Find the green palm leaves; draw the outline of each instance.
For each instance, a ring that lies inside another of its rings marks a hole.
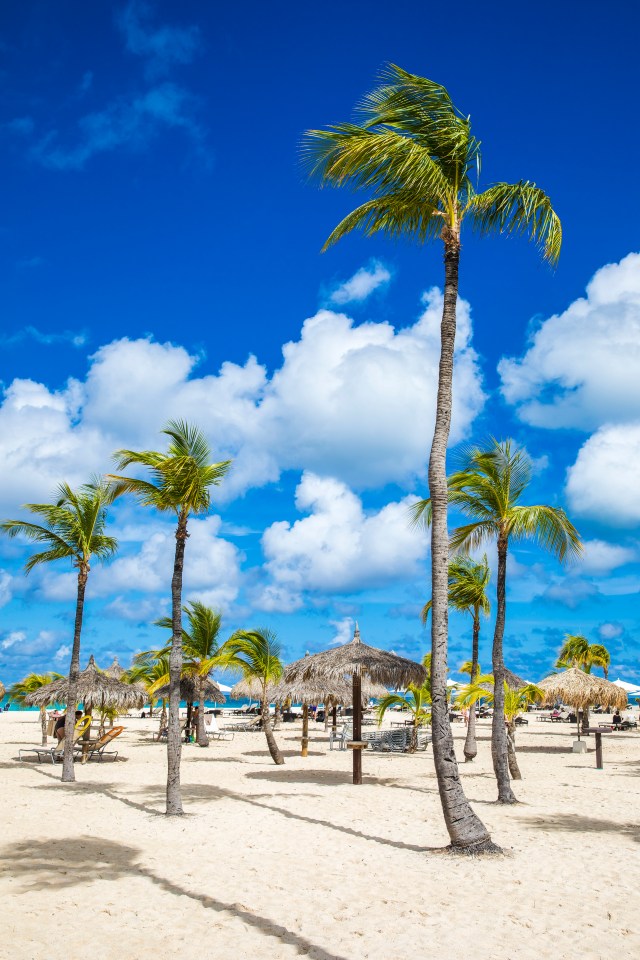
[[[449,565],[448,597],[450,605],[459,611],[470,613],[474,620],[481,614],[488,616],[490,609],[490,602],[487,596],[486,591],[490,581],[491,573],[485,553],[482,562],[477,563],[467,556],[458,556],[453,558]],[[428,601],[422,611],[422,620],[425,624],[433,602]]]
[[[325,245],[325,249],[356,228],[369,236],[380,231],[394,237],[402,235],[424,242],[442,235],[444,226],[457,238],[465,218],[478,233],[527,233],[550,263],[558,262],[562,238],[561,225],[548,196],[534,184],[527,181],[494,184],[481,194],[476,191],[476,180],[480,170],[480,142],[472,135],[470,120],[455,108],[445,87],[390,64],[382,74],[382,83],[366,96],[358,109],[362,122],[337,124],[323,130],[307,130],[302,145],[303,160],[310,175],[321,183],[370,190],[374,196],[346,217],[332,232]]]
[[[210,506],[210,487],[219,484],[229,469],[231,461],[210,463],[211,452],[204,434],[196,427],[181,421],[170,421],[162,432],[171,439],[166,452],[119,450],[114,456],[120,471],[131,465],[139,465],[147,468],[151,475],[151,480],[111,475],[116,495],[132,492],[143,506],[152,506],[161,511],[172,511],[188,514],[206,513]]]
[[[70,559],[75,567],[87,569],[92,555],[103,561],[113,556],[117,549],[117,541],[105,533],[108,506],[113,502],[116,491],[105,481],[92,481],[75,491],[66,483],[59,484],[58,495],[53,503],[25,504],[25,508],[41,520],[40,524],[17,520],[8,520],[0,522],[0,530],[12,537],[22,535],[32,542],[47,548],[34,554],[26,561],[25,568],[27,573],[38,565],[58,560]]]
[[[567,634],[556,664],[557,667],[562,668],[578,667],[588,673],[595,667],[599,667],[603,669],[605,680],[608,676],[608,671],[610,664],[610,653],[603,644],[591,644],[584,636]]]
[[[220,651],[220,662],[225,668],[239,670],[245,679],[255,679],[260,683],[266,697],[266,687],[280,680],[283,670],[281,658],[281,649],[274,632],[266,629],[248,631],[240,630],[235,632],[223,646]]]
[[[188,676],[207,677],[217,664],[221,662],[218,641],[222,620],[221,614],[199,601],[194,601],[182,606],[188,625],[182,629],[184,663],[183,674]],[[171,617],[164,617],[154,622],[156,626],[172,631],[173,626]],[[170,646],[159,652],[160,656],[169,654]]]

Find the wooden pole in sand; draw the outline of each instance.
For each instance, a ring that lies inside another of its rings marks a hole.
[[[361,677],[359,671],[354,671],[352,681],[353,705],[353,717],[354,721],[353,726],[353,784],[362,784],[362,755],[361,732],[361,713],[362,709],[361,698]]]
[[[308,745],[309,741],[308,730],[308,705],[305,701],[303,704],[302,723],[301,755],[304,757],[308,757]]]

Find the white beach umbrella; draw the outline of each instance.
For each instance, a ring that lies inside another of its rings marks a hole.
[[[612,681],[612,683],[628,693],[640,693],[640,687],[636,684],[632,684],[623,680],[619,678],[616,680]]]

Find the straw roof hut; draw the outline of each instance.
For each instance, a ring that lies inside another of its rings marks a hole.
[[[242,677],[232,688],[230,692],[230,698],[234,700],[245,699],[258,700],[262,699],[263,690],[261,681],[255,677]],[[270,702],[276,700],[285,698],[274,696],[279,684],[267,684],[267,692]]]
[[[194,677],[190,676],[182,676],[180,683],[180,699],[192,703],[199,699],[198,686]],[[209,700],[217,703],[224,703],[226,699],[224,695],[216,683],[209,678],[207,678],[204,683],[203,693],[205,700]],[[154,695],[157,699],[168,699],[170,692],[170,684],[166,684],[157,690]]]
[[[109,675],[97,667],[93,656],[91,656],[86,668],[79,674],[76,691],[76,702],[84,704],[85,712],[90,708],[115,707],[119,709],[143,706],[147,694],[139,685],[125,683]],[[24,698],[27,705],[40,707],[55,703],[68,703],[68,677],[63,677],[44,686]]]
[[[543,704],[551,704],[560,701],[577,709],[584,709],[595,704],[600,704],[605,707],[612,707],[624,708],[627,703],[627,693],[611,682],[587,673],[580,669],[573,667],[548,677],[536,684],[544,692]]]
[[[300,681],[316,683],[324,686],[334,682],[343,682],[348,675],[352,677],[352,701],[354,709],[354,739],[350,745],[353,751],[353,784],[362,784],[361,751],[365,745],[361,740],[362,682],[363,676],[376,683],[384,684],[394,688],[405,688],[410,684],[423,684],[427,675],[425,668],[419,664],[383,650],[366,645],[361,640],[359,629],[356,622],[353,640],[348,643],[325,652],[306,656],[285,668],[282,679],[283,684],[294,685]]]
[[[0,684],[0,701],[5,695],[6,691],[4,686],[1,681]]]
[[[119,663],[118,657],[116,656],[113,661],[109,668],[105,671],[107,675],[113,678],[120,680],[126,671],[121,666]]]

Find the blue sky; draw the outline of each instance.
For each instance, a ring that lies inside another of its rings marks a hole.
[[[325,236],[355,202],[351,194],[306,184],[298,160],[303,130],[345,120],[387,60],[445,84],[483,143],[483,181],[531,179],[549,193],[564,225],[560,266],[551,272],[524,239],[463,239],[453,442],[512,436],[529,450],[536,468],[528,500],[564,506],[587,542],[585,561],[565,571],[532,545],[514,550],[509,574],[506,660],[512,668],[536,680],[550,667],[565,632],[580,632],[611,647],[613,674],[639,680],[638,649],[640,413],[640,274],[638,194],[625,183],[639,145],[635,103],[637,14],[630,4],[610,15],[600,4],[456,5],[455,22],[443,4],[369,3],[203,5],[194,0],[100,4],[26,0],[0,10],[2,206],[0,212],[0,299],[2,314],[0,438],[5,468],[0,479],[0,513],[17,517],[22,502],[47,500],[62,478],[76,484],[110,467],[110,453],[120,446],[158,446],[163,422],[178,415],[202,424],[217,455],[235,460],[209,518],[191,524],[184,593],[222,607],[225,634],[242,625],[275,627],[290,658],[349,638],[356,618],[367,641],[418,658],[429,645],[417,615],[428,596],[428,542],[406,526],[407,505],[422,492],[433,412],[442,263],[440,249],[352,236],[321,256]],[[122,501],[111,516],[121,553],[108,568],[91,571],[83,648],[103,662],[118,653],[122,662],[159,639],[150,621],[167,611],[173,546],[171,523]],[[26,545],[0,541],[0,675],[6,683],[31,669],[66,668],[73,616],[74,574],[63,567],[22,576]],[[470,624],[455,614],[451,622],[451,668],[468,656]],[[483,660],[488,666],[492,621],[484,626]]]

